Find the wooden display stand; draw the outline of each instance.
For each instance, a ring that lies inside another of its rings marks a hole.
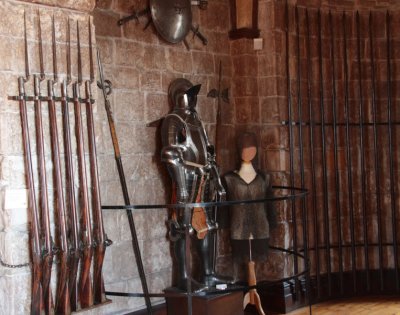
[[[198,296],[193,296],[192,303],[192,315],[244,315],[242,302],[243,300],[243,292],[238,292],[230,292],[225,294],[221,294]],[[188,315],[187,299],[186,295],[181,297],[166,297],[167,311],[167,315]],[[165,289],[165,293],[176,293],[183,292],[174,287]]]

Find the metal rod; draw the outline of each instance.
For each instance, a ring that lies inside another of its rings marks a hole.
[[[296,126],[301,124],[303,126],[307,126],[312,124],[314,126],[321,126],[322,124],[321,122],[309,121],[303,121],[301,122],[297,121],[293,121],[291,122],[293,126]],[[357,123],[355,122],[353,123],[349,122],[348,125],[351,126],[359,127],[360,125],[367,126],[373,126],[374,124],[373,122],[363,122],[361,121]],[[390,123],[388,122],[378,122],[374,123],[378,126],[386,126]],[[346,127],[348,123],[344,122],[338,122],[337,121],[336,126],[342,126]],[[285,120],[281,122],[282,126],[285,126],[289,124],[289,121]],[[400,125],[400,122],[393,121],[392,120],[391,125]],[[333,126],[333,123],[326,123],[325,121],[324,126]]]
[[[338,159],[338,141],[336,121],[337,121],[336,94],[336,67],[334,49],[334,37],[335,37],[333,29],[332,14],[330,10],[329,13],[330,42],[330,51],[332,83],[332,104],[333,126],[334,157],[335,177],[335,192],[336,212],[338,244],[339,275],[340,287],[340,291],[343,296],[343,262],[342,239],[341,214],[340,191],[340,181]]]
[[[383,277],[383,252],[381,244],[382,244],[382,224],[381,220],[382,212],[381,205],[380,182],[380,161],[378,149],[378,145],[376,119],[377,114],[376,95],[376,86],[375,65],[373,43],[373,38],[372,29],[373,23],[372,14],[370,11],[369,18],[369,44],[370,60],[371,82],[371,88],[373,120],[374,123],[373,128],[373,139],[374,161],[374,165],[376,188],[375,192],[376,194],[377,219],[378,231],[377,230],[378,237],[378,241],[380,245],[378,250],[379,254],[379,262],[380,284],[380,288],[382,292],[384,286]]]
[[[300,48],[300,44],[299,15],[298,8],[296,5],[295,10],[296,38],[296,44],[297,66],[297,96],[298,116],[300,123],[298,132],[299,150],[300,174],[301,186],[303,189],[305,185],[304,166],[303,137],[302,118],[302,105],[301,80],[301,63]],[[308,232],[307,223],[307,214],[305,200],[303,197],[300,202],[301,204],[302,215],[303,235],[303,245],[305,258],[303,262],[304,262],[304,268],[307,269],[308,257],[308,239],[307,230]]]
[[[326,251],[326,258],[328,281],[328,296],[332,296],[331,275],[330,247],[330,237],[328,205],[328,198],[327,175],[326,155],[325,132],[325,120],[324,97],[324,82],[323,71],[322,48],[322,37],[321,16],[321,12],[319,8],[318,13],[318,48],[319,70],[319,79],[321,119],[321,126],[322,148],[322,157],[323,187],[323,192],[324,224],[325,237]]]
[[[101,88],[103,93],[105,107],[111,135],[116,163],[123,195],[125,205],[129,205],[131,204],[128,190],[124,171],[120,151],[113,115],[110,102],[108,99],[108,95],[106,91],[106,86],[103,74],[103,70],[99,50],[97,50],[97,57]],[[144,297],[148,314],[153,314],[153,312],[148,288],[139,245],[135,224],[132,213],[132,210],[127,209],[126,211],[132,239],[132,244],[134,253],[143,291],[146,297]]]
[[[344,11],[342,16],[343,36],[343,52],[344,74],[344,91],[345,93],[344,97],[346,126],[346,153],[347,171],[347,175],[349,198],[350,222],[351,251],[352,261],[353,292],[355,293],[357,289],[356,270],[356,263],[355,240],[354,211],[353,188],[352,170],[352,166],[350,144],[349,114],[349,86],[347,54],[347,38],[346,19],[346,15]]]
[[[318,219],[319,215],[317,206],[316,187],[316,178],[314,150],[314,125],[315,124],[311,123],[309,128],[310,138],[310,144],[309,148],[310,152],[310,158],[312,177],[311,179],[312,181],[311,193],[313,210],[314,220],[314,241],[316,249],[315,254],[315,266],[316,270],[317,290],[317,294],[318,300],[320,297],[321,284],[320,279],[320,273],[319,244],[319,238]],[[310,29],[309,20],[308,9],[306,9],[306,34],[307,56],[307,90],[309,113],[309,121],[314,122],[312,103],[311,74],[312,73],[311,62]]]
[[[361,59],[361,45],[360,24],[360,20],[359,13],[357,10],[356,15],[357,43],[357,57],[358,79],[359,105],[359,121],[360,137],[359,142],[360,148],[361,184],[362,202],[363,224],[364,251],[364,259],[365,261],[366,273],[367,291],[369,292],[371,287],[370,284],[369,255],[368,237],[367,220],[367,212],[366,208],[367,204],[366,197],[366,173],[364,151],[364,130],[363,123],[364,119],[363,102],[362,74]]]
[[[392,223],[393,252],[394,260],[396,290],[399,293],[399,266],[397,246],[398,246],[397,239],[397,228],[396,205],[396,201],[394,171],[393,146],[392,131],[392,91],[391,86],[392,82],[391,75],[391,50],[390,15],[387,10],[386,17],[386,28],[387,60],[387,106],[388,128],[389,154],[390,176],[390,191],[391,201]]]
[[[292,113],[291,84],[289,58],[289,12],[288,1],[286,1],[286,6],[285,10],[286,18],[286,33],[285,31],[286,39],[285,37],[286,45],[286,65],[287,87],[288,116],[290,122],[293,120]],[[293,156],[294,150],[294,136],[292,124],[289,124],[289,134],[290,166],[290,179],[291,185],[294,185],[295,178],[294,177],[294,160]],[[297,221],[296,214],[295,201],[292,201],[291,206],[292,227],[293,233],[293,250],[297,252]],[[298,260],[296,256],[294,258],[294,270],[296,274],[298,270]]]
[[[40,74],[40,81],[44,80],[45,79],[44,66],[44,57],[42,41],[41,21],[39,10],[37,10],[38,26],[38,35],[39,47],[38,45],[39,51],[39,56]]]

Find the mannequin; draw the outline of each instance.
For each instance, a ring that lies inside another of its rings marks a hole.
[[[256,285],[255,269],[255,263],[252,259],[261,260],[265,258],[268,252],[269,234],[269,229],[276,227],[276,214],[272,202],[231,206],[229,210],[229,222],[233,261],[234,261],[234,275],[236,280],[240,280],[240,274],[245,267],[247,261],[248,280],[249,286]],[[260,199],[272,196],[270,177],[259,170],[255,169],[253,163],[257,154],[257,142],[255,134],[247,132],[241,135],[238,139],[238,150],[241,159],[241,163],[239,169],[228,173],[224,176],[224,182],[227,194],[227,200],[237,200]],[[255,305],[260,315],[264,314],[256,289],[252,289],[245,295],[244,302],[244,308],[249,303]]]

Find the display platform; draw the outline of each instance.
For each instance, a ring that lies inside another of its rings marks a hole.
[[[243,291],[236,291],[234,292],[229,292],[225,294],[201,295],[194,295],[192,298],[192,315],[216,315],[220,314],[229,315],[243,315]],[[170,315],[188,315],[188,300],[187,296],[172,297],[168,297],[168,293],[185,293],[185,292],[174,287],[165,289],[166,296],[167,314]]]

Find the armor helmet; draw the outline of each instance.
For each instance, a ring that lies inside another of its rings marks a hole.
[[[150,9],[153,23],[158,32],[165,41],[172,43],[178,43],[184,39],[190,30],[192,23],[191,0],[150,0]]]
[[[179,108],[183,109],[188,108],[194,111],[197,101],[197,94],[199,93],[201,86],[200,84],[195,86],[187,79],[180,78],[175,80],[170,84],[169,89],[169,96],[174,108]]]

